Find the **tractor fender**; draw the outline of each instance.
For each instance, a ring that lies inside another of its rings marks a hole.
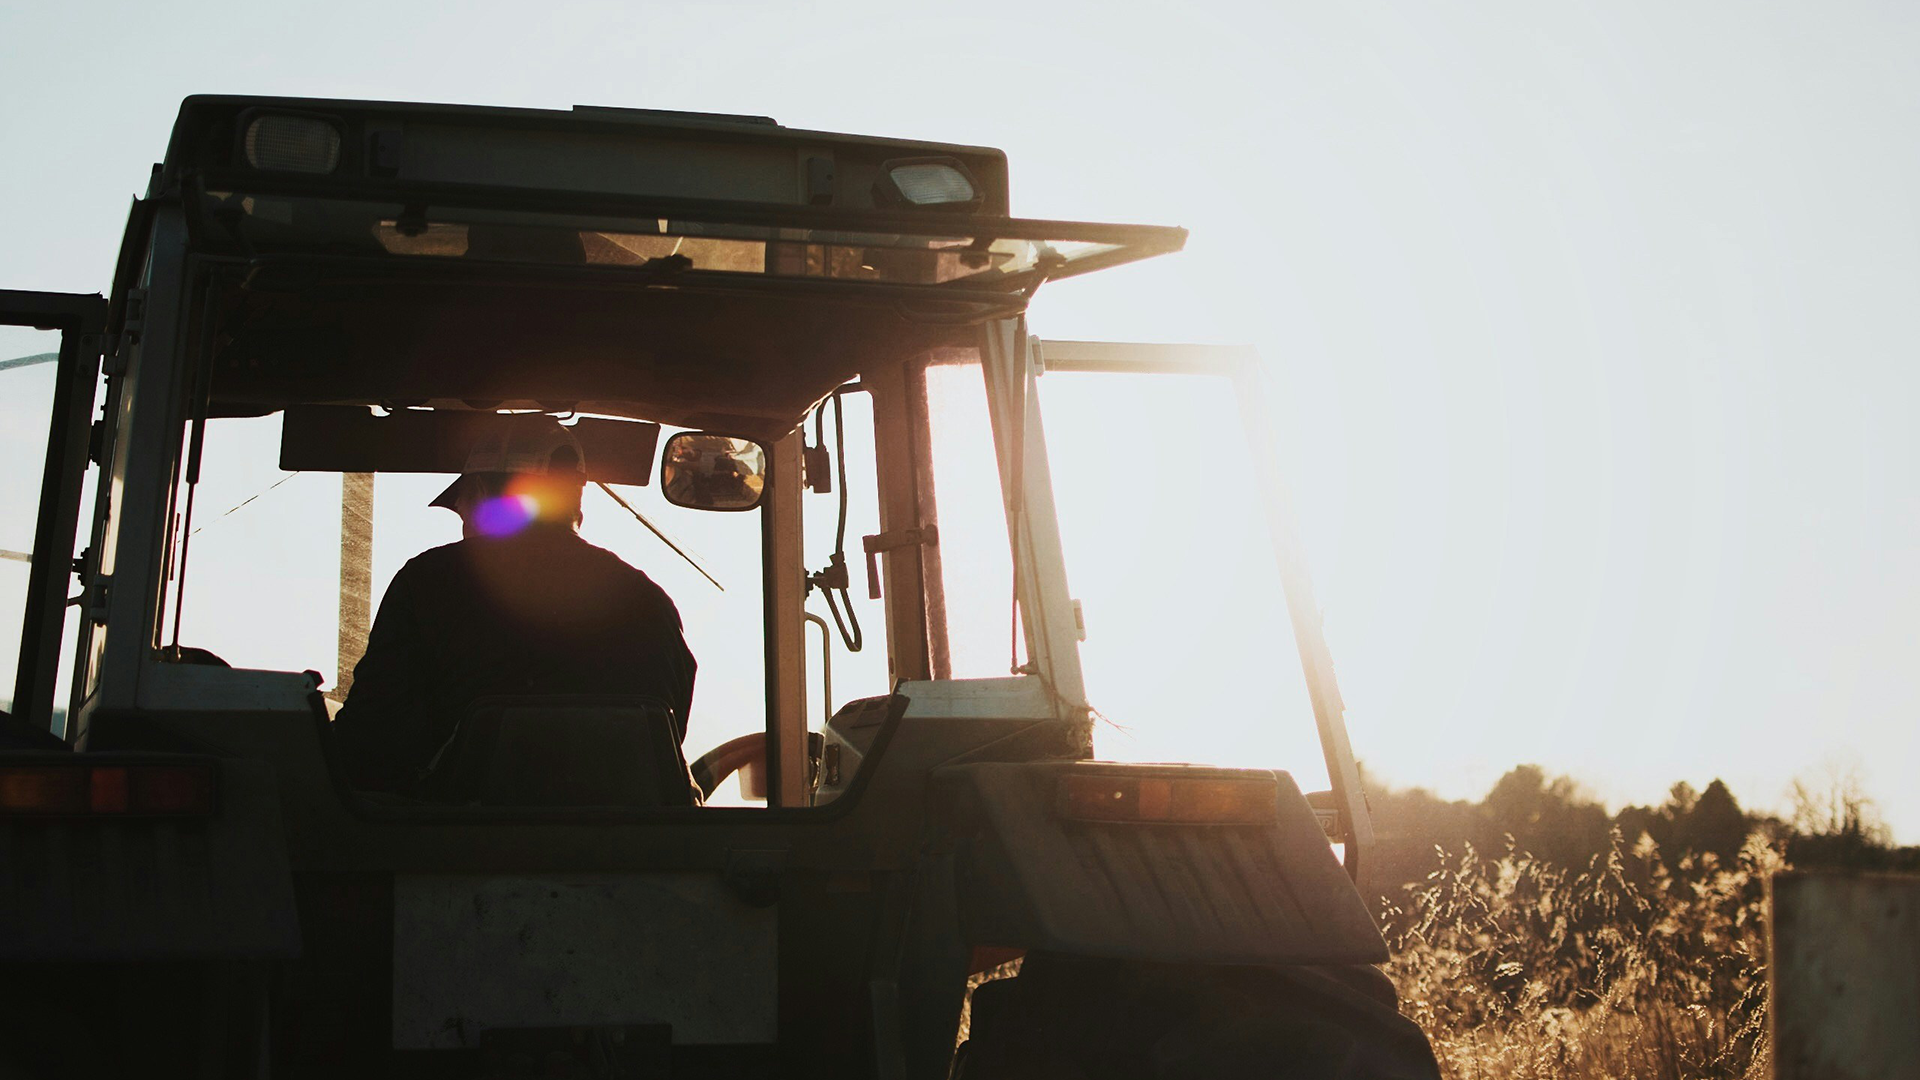
[[[209,815],[157,817],[102,815],[0,817],[0,850],[6,853],[0,880],[0,961],[157,961],[274,959],[297,956],[301,939],[276,780],[267,762],[219,757],[213,812]],[[0,766],[55,762],[70,767],[80,758],[95,768],[209,760],[203,755],[110,752],[61,754],[10,753],[0,756]]]
[[[1154,962],[1290,966],[1381,963],[1388,948],[1354,885],[1341,868],[1309,805],[1288,772],[1081,762],[955,764],[934,772],[934,823],[952,849],[961,933],[975,947],[1007,947],[1068,955]],[[1063,807],[1060,784],[1071,776],[1115,781],[1118,789],[1143,780],[1267,780],[1273,792],[1272,813],[1246,814],[1233,821],[1084,821]]]

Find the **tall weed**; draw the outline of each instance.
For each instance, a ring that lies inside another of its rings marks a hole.
[[[1768,1075],[1764,882],[1786,864],[1779,851],[1756,832],[1728,865],[1711,854],[1685,857],[1670,867],[1650,838],[1626,846],[1616,829],[1606,851],[1577,872],[1545,863],[1512,846],[1497,858],[1468,847],[1456,856],[1442,852],[1441,867],[1383,912],[1395,956],[1388,969],[1402,994],[1403,1009],[1428,1032],[1446,1075],[1453,1080],[1585,1080],[1761,1080]]]

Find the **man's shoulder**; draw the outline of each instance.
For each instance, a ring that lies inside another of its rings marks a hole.
[[[446,561],[454,561],[461,557],[463,553],[471,548],[473,542],[467,538],[427,549],[410,558],[406,565],[420,564],[425,565]]]
[[[595,564],[599,572],[661,605],[670,612],[677,624],[679,617],[677,607],[668,594],[643,571],[633,566],[616,553],[593,544],[581,538],[574,537],[582,551],[582,558]]]
[[[575,538],[584,553],[582,557],[593,561],[611,574],[625,578],[635,583],[654,590],[660,589],[646,573],[630,564],[623,558],[610,550],[600,547],[580,538]]]
[[[403,564],[396,577],[413,577],[442,573],[463,563],[471,554],[471,541],[464,539],[422,551]]]

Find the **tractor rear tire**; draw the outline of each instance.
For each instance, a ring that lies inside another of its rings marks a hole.
[[[954,1076],[972,1080],[1211,1080],[1276,1077],[1291,1080],[1437,1080],[1440,1072],[1424,1034],[1394,1008],[1392,987],[1376,969],[1229,967],[1081,959],[1041,954],[1028,956],[1018,977],[984,984],[975,991],[969,1041],[957,1056]]]

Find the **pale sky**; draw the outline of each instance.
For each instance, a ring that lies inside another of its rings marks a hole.
[[[1576,776],[1609,803],[1657,801],[1673,781],[1725,778],[1749,806],[1778,807],[1790,779],[1832,765],[1859,770],[1903,842],[1919,842],[1920,686],[1920,459],[1908,420],[1917,399],[1915,293],[1920,287],[1920,13],[1896,3],[1195,4],[1152,18],[1108,4],[410,4],[5,5],[0,21],[0,287],[104,291],[129,200],[161,153],[180,98],[190,93],[277,93],[565,108],[576,103],[764,113],[792,126],[980,143],[1007,149],[1019,215],[1186,225],[1186,253],[1044,288],[1031,319],[1045,337],[1251,343],[1261,350],[1357,751],[1383,780],[1472,798],[1522,760]],[[1087,605],[1093,702],[1133,734],[1103,736],[1102,752],[1297,767],[1298,676],[1275,596],[1222,566],[1257,563],[1230,486],[1185,486],[1143,465],[1184,435],[1214,435],[1203,390],[1140,398],[1049,376],[1045,394],[1062,493],[1075,590]],[[0,372],[11,417],[35,376]],[[0,358],[44,348],[28,334],[0,334]],[[701,597],[675,579],[683,609]]]

